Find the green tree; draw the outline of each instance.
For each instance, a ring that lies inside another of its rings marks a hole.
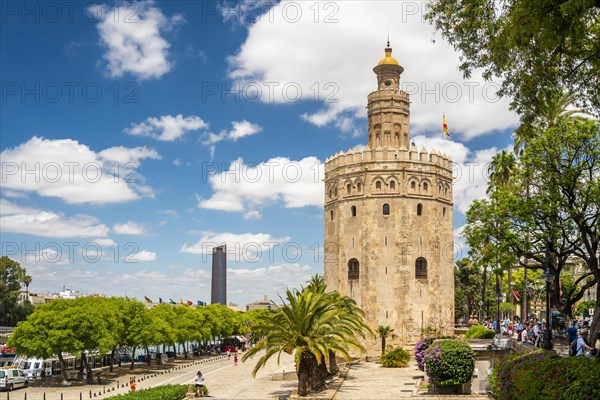
[[[457,261],[455,265],[455,315],[457,319],[462,315],[466,322],[472,314],[479,313],[480,292],[482,284],[482,270],[471,260],[466,258]]]
[[[28,287],[31,282],[31,277],[27,275],[25,269],[22,268],[19,263],[3,255],[0,259],[0,325],[9,326],[14,326],[18,322],[23,320],[29,315],[32,310],[31,305],[19,305],[18,302],[19,291],[23,285]]]
[[[517,112],[526,124],[542,113],[547,91],[558,89],[573,93],[582,93],[580,100],[585,108],[600,110],[600,86],[597,81],[600,73],[600,0],[493,0],[489,1],[467,0],[457,2],[453,0],[435,0],[429,4],[429,10],[426,17],[460,54],[460,68],[466,78],[470,77],[473,70],[482,69],[484,79],[490,80],[497,76],[503,80],[498,95],[512,97],[511,108]]]
[[[394,329],[389,326],[387,326],[379,325],[376,330],[376,332],[379,336],[381,340],[381,344],[382,356],[385,354],[386,344],[387,337],[390,336],[393,338],[397,335],[394,334]]]

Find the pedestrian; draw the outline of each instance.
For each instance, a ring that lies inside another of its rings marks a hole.
[[[135,392],[136,390],[136,384],[135,377],[131,377],[130,380],[130,390],[131,392]]]
[[[572,326],[567,329],[568,338],[568,342],[569,344],[573,341],[577,339],[577,334],[578,330],[576,326],[576,322],[574,320],[572,323]]]
[[[195,378],[196,393],[196,397],[202,397],[204,393],[204,379],[202,374],[199,370]]]
[[[40,373],[41,383],[41,387],[44,387],[45,383],[46,375],[46,371],[43,367]]]
[[[238,357],[237,354],[238,353],[234,354],[234,366],[237,366]]]
[[[230,349],[228,347],[227,350],[227,354],[226,352],[228,359],[230,359],[231,355]]]
[[[577,350],[575,355],[578,356],[585,356],[585,349],[592,350],[593,348],[587,345],[587,344],[580,330],[578,333],[577,344],[576,343]]]

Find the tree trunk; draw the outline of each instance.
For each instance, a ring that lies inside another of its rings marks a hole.
[[[66,370],[66,364],[61,352],[59,350],[58,355],[59,360],[61,367],[61,374],[63,378],[63,381],[67,381]]]
[[[486,291],[487,283],[487,268],[485,265],[483,269],[482,282],[481,301],[483,302],[483,306],[481,306],[480,311],[482,314],[480,317],[482,321],[485,320],[483,313],[483,309],[485,306]]]
[[[596,290],[596,305],[594,309],[594,316],[592,320],[592,323],[589,330],[588,337],[588,344],[593,347],[594,347],[598,333],[600,330],[600,290]]]
[[[134,368],[135,354],[136,348],[135,346],[132,348],[131,363],[130,369],[133,370]]]
[[[334,375],[338,374],[339,372],[339,368],[337,364],[336,356],[335,352],[334,352],[330,350],[329,353],[329,369],[331,374]]]
[[[386,344],[386,340],[385,336],[381,336],[381,351],[382,357],[385,353]]]
[[[150,366],[151,364],[151,358],[149,348],[148,346],[145,346],[146,351],[147,365]]]
[[[325,381],[318,364],[315,355],[308,351],[302,353],[300,360],[300,364],[297,371],[298,379],[298,394],[301,396],[305,396],[311,393],[315,393],[321,391],[325,386]]]
[[[116,348],[113,348],[111,352],[111,354],[109,366],[109,370],[112,374],[113,371],[114,361],[115,354],[116,352]]]

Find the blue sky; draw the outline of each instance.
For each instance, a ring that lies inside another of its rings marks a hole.
[[[382,56],[388,32],[395,56],[405,69],[400,82],[411,97],[411,136],[418,146],[449,153],[455,161],[455,228],[458,253],[466,256],[459,233],[470,201],[485,195],[486,165],[497,151],[509,147],[517,118],[508,109],[507,100],[495,97],[496,83],[485,82],[477,72],[466,81],[457,70],[459,56],[422,18],[427,2],[350,1],[318,2],[271,1],[19,2],[1,1],[1,152],[0,221],[2,253],[20,262],[33,277],[32,292],[56,292],[64,286],[87,293],[143,298],[206,301],[210,299],[210,248],[223,242],[229,245],[228,300],[242,306],[267,294],[273,299],[287,287],[298,287],[311,275],[323,272],[323,163],[331,154],[366,145],[366,96],[377,87],[373,67]],[[442,140],[442,113],[446,114],[452,137]]]

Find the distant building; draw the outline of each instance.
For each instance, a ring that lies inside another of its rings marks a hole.
[[[19,294],[19,300],[18,300],[20,304],[25,303],[23,302],[28,301],[35,306],[39,304],[45,304],[51,301],[57,297],[52,295],[46,294],[38,294],[26,291],[20,291]]]
[[[226,292],[227,288],[226,281],[227,266],[226,253],[226,245],[222,245],[214,248],[212,258],[212,271],[211,294],[211,304],[218,304],[227,305],[227,299]]]
[[[256,309],[264,309],[271,310],[272,306],[271,302],[268,299],[268,295],[264,295],[264,299],[255,301],[252,303],[246,305],[246,311],[250,311]]]
[[[238,305],[230,302],[227,306],[227,307],[233,311],[238,312],[243,312],[242,308]]]

